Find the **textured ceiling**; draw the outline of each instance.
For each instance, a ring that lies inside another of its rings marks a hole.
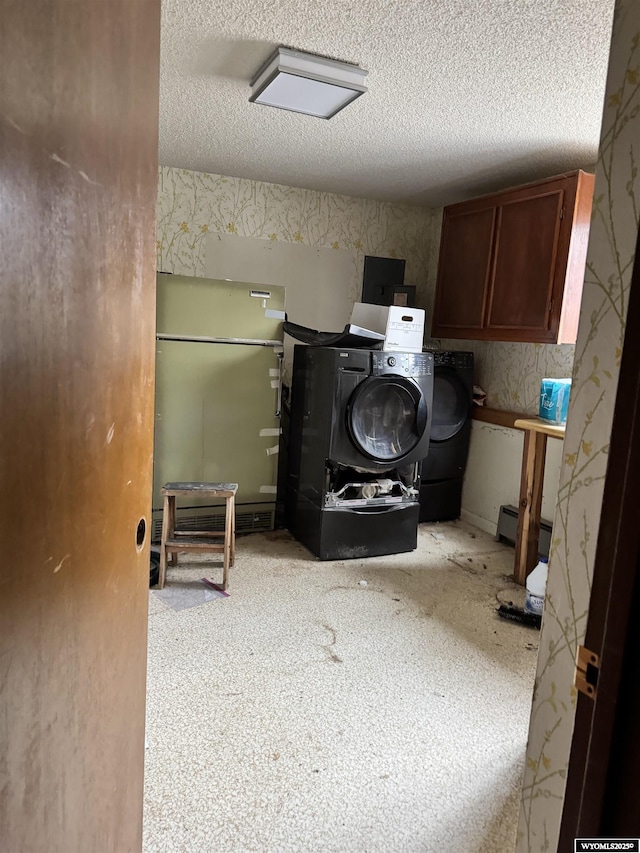
[[[596,161],[608,58],[613,0],[358,0],[320,0],[306,3],[294,0],[162,0],[160,164],[389,201],[435,206],[579,167],[588,167]],[[248,103],[250,79],[278,44],[355,63],[368,70],[368,92],[329,121]]]

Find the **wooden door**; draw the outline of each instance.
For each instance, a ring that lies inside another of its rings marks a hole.
[[[496,207],[482,203],[474,207],[444,211],[438,275],[432,332],[433,336],[477,337],[484,325],[485,305],[489,284]]]
[[[60,853],[122,853],[141,849],[149,536],[153,415],[155,241],[159,52],[159,0],[0,0],[0,166],[1,178],[0,217],[0,533],[0,850]]]
[[[573,849],[574,837],[640,836],[640,681],[638,677],[638,657],[640,653],[640,634],[637,623],[640,604],[640,504],[637,491],[640,474],[640,338],[636,331],[640,325],[640,239],[637,244],[630,293],[625,337],[610,446],[585,643],[586,647],[600,657],[600,665],[595,700],[579,692],[558,850]]]

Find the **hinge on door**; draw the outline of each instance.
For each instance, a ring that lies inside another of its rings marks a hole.
[[[599,672],[599,656],[593,652],[582,646],[578,646],[576,654],[576,667],[574,675],[574,684],[576,688],[594,700],[597,692],[597,684]]]
[[[565,214],[565,210],[564,206],[562,208],[561,206],[559,217],[561,221],[564,218]]]
[[[548,310],[549,315],[552,311],[553,305],[553,299],[552,299],[549,301]]]

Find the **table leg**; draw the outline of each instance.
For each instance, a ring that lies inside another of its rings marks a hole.
[[[528,574],[532,571],[538,561],[538,552],[542,496],[547,436],[543,433],[531,430],[525,430],[521,478],[517,536],[516,541],[514,575],[514,581],[524,586]]]

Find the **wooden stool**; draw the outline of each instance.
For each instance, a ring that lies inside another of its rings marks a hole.
[[[232,483],[172,482],[165,484],[161,491],[164,497],[163,518],[158,588],[163,589],[165,584],[167,562],[168,556],[172,565],[176,565],[178,552],[194,551],[223,553],[223,578],[222,589],[227,590],[229,566],[233,566],[235,558],[235,497],[239,484]],[[225,498],[225,531],[176,530],[176,512],[175,496]],[[223,542],[218,542],[221,537]]]

